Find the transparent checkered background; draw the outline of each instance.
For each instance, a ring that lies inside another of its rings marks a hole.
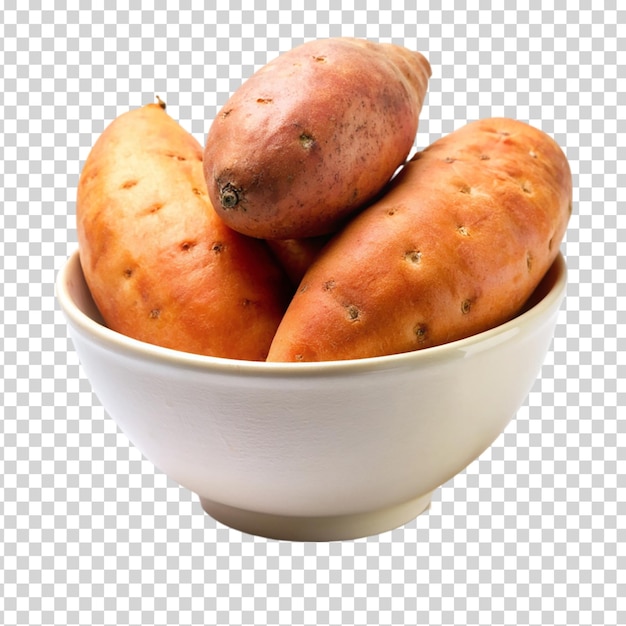
[[[0,30],[1,217],[0,316],[2,327],[2,417],[0,429],[0,624],[292,624],[458,624],[626,624],[626,256],[619,256],[618,243],[626,241],[626,40],[617,38],[626,16],[616,0],[546,1],[490,2],[422,2],[420,10],[406,9],[400,2],[281,0],[230,3],[230,10],[217,10],[214,2],[181,2],[179,11],[163,0],[120,2],[117,10],[80,10],[78,1],[4,0]],[[487,453],[435,493],[431,511],[395,531],[356,541],[304,544],[264,540],[225,528],[203,513],[195,497],[154,469],[122,435],[100,405],[82,371],[55,302],[53,284],[60,266],[76,247],[75,194],[80,168],[98,134],[116,115],[162,96],[172,114],[202,142],[209,121],[244,78],[277,54],[309,39],[343,35],[400,43],[426,53],[434,72],[416,145],[422,146],[474,118],[504,115],[528,121],[553,135],[570,158],[574,179],[574,214],[562,248],[568,260],[570,284],[552,347],[537,382],[514,420]]]

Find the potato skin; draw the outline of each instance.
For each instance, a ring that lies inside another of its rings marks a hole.
[[[77,230],[81,263],[90,291],[107,325],[114,330],[142,341],[191,353],[249,360],[264,360],[274,333],[286,306],[288,280],[264,244],[236,233],[223,224],[211,206],[202,170],[202,145],[165,112],[164,106],[154,103],[122,114],[105,129],[86,159],[77,190]]]
[[[388,193],[361,213],[330,242],[306,274],[277,331],[268,356],[268,361],[321,361],[369,357],[415,350],[457,340],[488,329],[515,317],[556,258],[571,213],[572,179],[568,161],[559,146],[547,134],[523,122],[500,118],[473,121],[416,154],[389,186]]]
[[[294,289],[298,286],[301,280],[330,238],[330,236],[323,236],[305,239],[267,240],[267,244],[285,271],[293,285]]]
[[[397,45],[376,43],[360,39],[338,37],[307,42],[277,57],[244,82],[224,106],[210,126],[204,153],[204,170],[210,197],[219,215],[234,229],[250,236],[268,239],[293,239],[314,237],[332,232],[350,215],[376,195],[407,157],[414,142],[431,68],[424,56]]]

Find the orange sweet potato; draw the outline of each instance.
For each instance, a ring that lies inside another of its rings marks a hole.
[[[245,81],[219,112],[209,128],[204,156],[204,170],[210,197],[218,213],[227,224],[246,235],[268,239],[288,239],[313,237],[333,232],[344,220],[376,195],[406,159],[414,142],[431,68],[424,56],[401,46],[358,39],[338,37],[307,42],[277,57]]]
[[[80,177],[77,196],[77,229],[81,264],[93,298],[108,326],[131,337],[170,348],[206,355],[252,360],[265,360],[271,340],[286,306],[288,279],[263,242],[243,236],[229,229],[216,214],[209,201],[202,169],[202,146],[164,111],[164,105],[154,103],[122,114],[108,126],[92,148]]]
[[[472,122],[417,153],[392,182],[386,194],[358,215],[328,244],[306,274],[277,331],[268,356],[269,361],[314,361],[358,358],[417,350],[469,336],[514,318],[534,290],[557,255],[571,213],[572,181],[567,158],[552,138],[536,128],[519,121],[495,118]]]
[[[267,240],[268,245],[283,268],[294,286],[297,287],[306,272],[321,252],[322,249],[329,239],[329,235],[311,238],[301,239]]]

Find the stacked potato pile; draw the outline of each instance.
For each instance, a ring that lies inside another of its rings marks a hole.
[[[553,139],[537,128],[513,119],[497,118],[472,121],[410,157],[432,68],[423,55],[400,46],[347,38],[333,38],[306,43],[274,59],[241,85],[211,123],[204,147],[170,117],[161,101],[122,114],[106,128],[87,157],[78,186],[77,221],[81,264],[93,297],[108,327],[140,340],[183,351],[236,359],[280,361],[318,361],[369,357],[416,350],[466,337],[507,321],[518,313],[556,258],[571,213],[572,179],[567,159]]]

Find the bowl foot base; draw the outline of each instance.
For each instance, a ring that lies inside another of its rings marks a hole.
[[[379,534],[404,525],[424,512],[429,508],[432,494],[428,493],[422,496],[394,506],[370,512],[346,515],[317,517],[284,516],[251,511],[233,507],[200,497],[200,503],[205,512],[218,521],[231,528],[250,534],[278,540],[299,541],[329,541],[346,540]]]

